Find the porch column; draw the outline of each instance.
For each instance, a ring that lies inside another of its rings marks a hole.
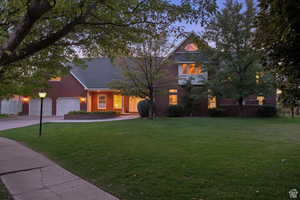
[[[125,105],[124,96],[122,94],[122,113],[125,113]]]

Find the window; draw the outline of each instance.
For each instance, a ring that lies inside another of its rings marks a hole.
[[[98,96],[98,109],[106,109],[106,98],[107,100],[106,95],[102,95],[104,94]]]
[[[53,77],[55,78],[51,78],[50,81],[61,81],[61,77]]]
[[[122,109],[122,95],[115,95],[113,96],[114,104],[114,109]]]
[[[256,75],[256,83],[258,84],[262,82],[262,79],[264,75],[264,72],[257,72]]]
[[[264,96],[257,96],[257,100],[259,105],[263,105],[264,101]]]
[[[193,43],[190,43],[186,45],[184,49],[187,51],[197,51],[198,49],[197,45]]]
[[[196,75],[199,74],[203,73],[203,68],[201,64],[182,64],[182,74]]]
[[[208,108],[210,109],[218,107],[216,105],[216,97],[209,97],[208,100]]]
[[[177,89],[169,89],[169,105],[177,105],[178,101],[177,103]]]

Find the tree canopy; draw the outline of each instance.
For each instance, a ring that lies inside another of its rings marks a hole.
[[[79,62],[79,56],[92,57],[104,55],[109,56],[117,55],[128,52],[128,47],[134,43],[138,43],[144,41],[144,35],[151,35],[151,31],[154,27],[158,29],[166,24],[172,24],[173,22],[186,20],[187,23],[198,22],[204,22],[207,17],[214,11],[215,5],[215,0],[182,0],[174,2],[165,0],[48,0],[2,0],[0,3],[0,89],[0,96],[18,93],[22,90],[22,86],[32,85],[38,87],[39,83],[43,83],[50,78],[67,71],[65,64],[69,62]],[[178,27],[170,26],[167,30],[179,31]]]
[[[207,84],[213,96],[229,98],[235,98],[241,107],[245,98],[251,95],[266,95],[271,88],[272,77],[264,72],[260,60],[261,56],[259,51],[254,46],[255,33],[254,26],[256,11],[252,0],[245,1],[246,8],[243,10],[243,4],[237,1],[231,0],[227,0],[223,7],[212,19],[208,24],[204,36],[208,42],[212,43],[215,47],[208,49],[208,53],[210,60],[209,69],[210,76]]]

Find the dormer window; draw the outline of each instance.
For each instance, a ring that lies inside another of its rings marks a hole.
[[[197,51],[198,49],[197,45],[193,43],[190,43],[186,45],[184,49],[187,51]]]
[[[186,74],[193,75],[202,74],[203,72],[203,68],[201,64],[182,64],[182,74]]]

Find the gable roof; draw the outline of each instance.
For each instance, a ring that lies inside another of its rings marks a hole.
[[[185,45],[192,42],[194,38],[201,38],[194,32],[190,32],[186,37],[186,38],[181,41],[167,56],[167,59],[172,59],[175,63],[192,62],[207,62],[208,60],[204,53],[201,50],[193,51],[190,52],[185,50],[182,50]]]
[[[122,79],[122,77],[120,69],[116,66],[115,66],[110,58],[95,58],[97,59],[92,59],[86,62],[87,67],[86,68],[82,68],[78,66],[73,65],[71,68],[71,73],[85,88],[86,89],[109,89],[108,84],[109,83],[113,80],[118,80]]]

